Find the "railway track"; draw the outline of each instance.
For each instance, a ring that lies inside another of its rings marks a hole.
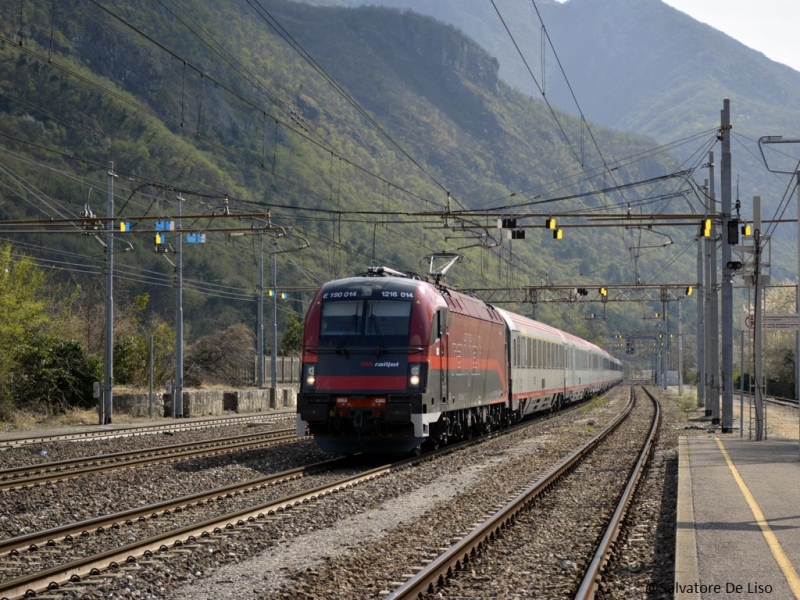
[[[78,442],[150,435],[166,433],[173,433],[251,424],[258,423],[266,423],[295,417],[295,411],[274,411],[269,413],[256,414],[228,417],[212,417],[188,421],[180,421],[154,425],[128,426],[119,426],[101,425],[94,428],[63,433],[57,433],[42,435],[29,435],[23,434],[11,436],[4,436],[0,441],[0,450],[36,444],[70,441]]]
[[[19,598],[30,592],[53,591],[67,582],[80,583],[82,578],[108,569],[115,570],[124,564],[135,565],[141,560],[147,561],[156,553],[197,546],[236,527],[240,527],[281,514],[327,496],[382,476],[428,458],[414,457],[368,469],[360,468],[358,473],[341,477],[317,486],[255,504],[248,497],[247,507],[197,521],[195,514],[192,523],[164,531],[164,522],[155,528],[163,530],[133,542],[49,567],[43,561],[38,572],[18,576],[0,583],[0,599]],[[0,564],[0,570],[18,574],[37,567],[31,556],[42,549],[48,549],[52,557],[58,546],[66,546],[68,554],[73,552],[75,536],[88,537],[83,531],[93,528],[100,533],[133,525],[136,521],[151,520],[172,510],[183,510],[238,496],[255,496],[254,492],[285,481],[346,466],[350,459],[342,458],[261,479],[152,506],[36,534],[7,540],[0,545],[10,563]],[[454,452],[462,444],[457,444],[436,453]],[[26,548],[27,560],[19,550]]]
[[[763,399],[765,402],[777,405],[793,408],[798,408],[798,401],[794,399],[790,399],[778,397],[768,396],[764,395]],[[746,392],[743,393],[738,390],[734,390],[733,398],[736,403],[742,396],[746,399],[748,403],[752,403],[754,398],[753,394]]]
[[[637,438],[644,440],[638,453],[623,467],[602,462],[592,465],[595,456],[605,452],[619,460],[618,446],[625,448],[621,454],[632,457],[624,438],[631,436],[631,427],[622,425],[631,422],[636,412],[648,412],[648,407],[636,407],[632,387],[631,400],[627,408],[595,437],[536,480],[470,531],[458,537],[450,547],[441,549],[437,557],[415,568],[416,572],[392,591],[382,591],[385,600],[428,598],[439,592],[442,597],[480,597],[484,594],[500,597],[514,593],[548,597],[574,597],[581,600],[593,598],[605,563],[636,484],[640,477],[656,435],[659,419],[658,403],[650,396],[652,407],[648,427],[635,426]],[[541,519],[559,520],[558,509],[571,501],[598,509],[586,511],[577,523],[562,523],[561,540],[574,537],[573,545],[585,548],[580,552],[570,551],[571,558],[562,560],[562,571],[557,577],[536,571],[541,557],[558,550],[552,546],[542,548],[536,532]],[[598,483],[605,476],[603,470],[629,473],[622,485],[617,482],[612,488]],[[593,554],[586,552],[586,546],[595,546],[591,537],[602,539]],[[486,589],[489,582],[505,582],[500,589]],[[538,509],[533,517],[531,507],[550,502],[551,507]],[[598,537],[599,520],[607,523],[605,531]],[[583,578],[575,584],[580,568],[586,568]],[[524,566],[526,576],[520,581],[519,572]],[[559,489],[567,489],[553,503]],[[570,527],[580,529],[575,534],[568,531]],[[592,471],[601,473],[599,477],[592,475]],[[624,489],[621,496],[617,489]]]
[[[347,465],[348,459],[338,458],[239,483],[234,484],[128,510],[21,536],[0,540],[0,569],[8,579],[20,578],[29,573],[34,566],[42,571],[54,568],[58,562],[67,563],[62,557],[67,554],[79,552],[78,545],[87,538],[94,536],[102,536],[109,531],[119,531],[125,528],[131,530],[137,525],[145,524],[144,531],[161,529],[171,513],[178,513],[216,504],[222,504],[224,500],[239,497],[293,480],[302,478],[322,471],[340,469]],[[265,509],[279,511],[291,504],[293,496],[289,496]],[[108,544],[103,539],[86,546],[95,547]],[[0,593],[4,593],[3,584],[0,584]],[[48,556],[40,555],[43,549]],[[195,510],[195,518],[199,510]]]
[[[323,463],[125,512],[6,540],[0,544],[0,554],[5,558],[0,564],[0,571],[6,572],[6,581],[0,584],[0,598],[18,598],[31,590],[56,594],[59,586],[85,585],[110,571],[141,568],[168,550],[182,552],[217,541],[235,529],[264,527],[264,523],[302,507],[311,506],[326,497],[434,458],[495,437],[502,434],[493,434],[486,437],[453,445],[428,454],[374,467],[349,463],[344,458]],[[309,477],[313,473],[324,481],[309,488],[307,484],[298,483],[296,491],[289,492],[287,482]],[[343,476],[337,470],[357,471]],[[528,426],[524,424],[511,430]],[[276,497],[276,489],[282,494]]]
[[[111,470],[186,460],[223,453],[259,448],[296,439],[296,432],[294,428],[193,442],[136,450],[91,456],[0,470],[0,491],[23,489],[30,486],[50,484],[67,479]]]

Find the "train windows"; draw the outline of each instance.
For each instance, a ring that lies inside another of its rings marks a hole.
[[[374,300],[370,300],[367,305],[366,335],[382,337],[397,336],[408,336],[410,325],[411,303],[405,302]]]
[[[438,308],[433,315],[433,320],[431,329],[430,342],[432,344],[443,338],[448,326],[448,321],[452,314],[446,308]]]
[[[519,338],[517,337],[512,340],[512,356],[511,363],[513,367],[517,367],[518,365],[517,359],[518,355]]]
[[[320,333],[321,337],[339,337],[349,335],[360,335],[362,315],[363,303],[357,300],[349,301],[323,302],[322,311]]]

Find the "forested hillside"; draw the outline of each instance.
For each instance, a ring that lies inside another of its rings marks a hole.
[[[500,79],[538,99],[545,95],[554,106],[598,124],[653,137],[663,144],[672,144],[717,125],[722,98],[731,99],[733,147],[733,171],[744,214],[751,216],[753,195],[763,198],[765,219],[780,215],[793,219],[797,211],[792,201],[785,211],[792,178],[785,174],[773,174],[766,168],[757,140],[763,136],[800,137],[800,74],[658,0],[584,0],[520,2],[516,0],[497,0],[493,3],[444,0],[306,0],[313,3],[355,6],[376,4],[423,13],[459,28],[498,59]],[[780,278],[796,276],[796,228],[789,223],[770,232],[775,236],[773,271]],[[765,150],[771,168],[792,171],[800,157],[800,145],[784,146],[781,153]],[[673,148],[680,160],[692,160],[693,145]],[[784,153],[794,158],[793,164],[775,165]]]
[[[276,0],[258,2],[190,0],[172,3],[3,0],[0,46],[0,214],[3,242],[51,267],[51,278],[76,294],[67,312],[80,317],[90,355],[100,346],[104,251],[97,221],[81,219],[82,211],[104,216],[113,192],[115,228],[124,220],[130,230],[115,236],[116,301],[140,311],[132,323],[141,330],[151,317],[172,323],[175,233],[167,230],[158,244],[154,220],[175,222],[181,197],[183,231],[205,236],[205,243],[183,243],[184,309],[189,342],[235,324],[253,327],[260,252],[258,231],[264,232],[265,281],[269,282],[273,250],[277,266],[281,331],[290,315],[302,316],[313,288],[329,278],[358,273],[372,262],[403,270],[426,271],[425,255],[456,250],[466,259],[448,274],[449,282],[464,287],[517,287],[546,281],[567,286],[691,279],[692,265],[694,228],[662,234],[636,228],[585,228],[586,220],[561,221],[566,236],[557,242],[543,225],[548,215],[591,211],[622,215],[629,211],[701,210],[688,179],[704,159],[698,158],[681,177],[670,177],[679,163],[651,140],[590,124],[513,89],[498,78],[498,61],[465,35],[428,17],[379,8],[322,8]],[[642,315],[609,306],[609,322],[591,323],[585,318],[600,307],[576,305],[572,311],[542,306],[536,317],[600,341],[614,331],[639,327]],[[496,226],[498,214],[516,215],[527,236],[512,243]]]

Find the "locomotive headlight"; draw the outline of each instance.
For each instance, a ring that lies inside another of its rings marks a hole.
[[[307,385],[312,386],[315,384],[315,366],[311,365],[306,368],[306,381]]]
[[[414,386],[418,386],[420,382],[420,365],[413,365],[410,369],[410,376],[409,381],[410,385]]]

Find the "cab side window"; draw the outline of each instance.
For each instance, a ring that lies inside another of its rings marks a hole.
[[[433,316],[431,331],[430,342],[432,344],[436,342],[442,338],[446,332],[447,328],[448,310],[445,308],[438,308],[435,312]]]

